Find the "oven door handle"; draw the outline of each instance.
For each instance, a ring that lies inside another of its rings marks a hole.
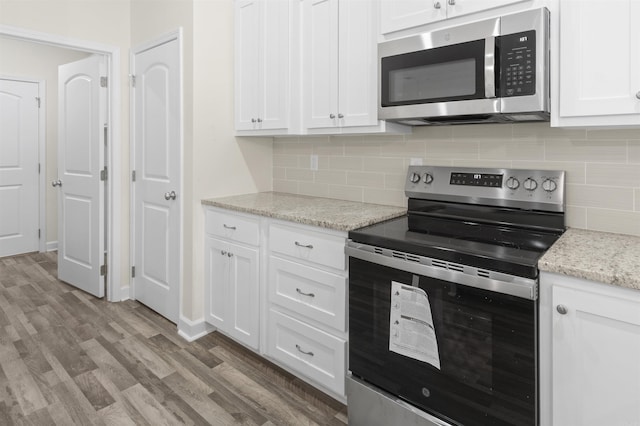
[[[478,270],[477,268],[458,265],[460,270],[454,270],[438,266],[433,266],[432,262],[440,263],[445,262],[412,254],[408,254],[349,241],[345,251],[348,256],[395,269],[458,284],[532,300],[537,300],[537,280],[520,277],[502,273],[494,273],[494,278],[471,273]],[[405,256],[412,260],[404,260]]]

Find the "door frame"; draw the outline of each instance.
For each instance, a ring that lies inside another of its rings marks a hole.
[[[114,255],[118,252],[117,248],[122,246],[122,237],[121,197],[122,193],[121,182],[121,116],[120,47],[113,46],[95,42],[4,25],[0,25],[0,37],[5,37],[90,53],[105,55],[107,66],[108,89],[107,118],[109,129],[107,136],[107,153],[105,157],[105,161],[109,171],[109,176],[106,182],[108,199],[105,220],[107,226],[106,241],[106,249],[108,265],[106,300],[111,301],[120,301],[129,298],[129,288],[121,289],[120,282],[122,264],[121,257]],[[41,184],[42,178],[47,173],[41,173]]]
[[[180,27],[158,37],[135,46],[131,47],[129,56],[130,76],[134,75],[135,54],[142,52],[174,40],[178,41],[179,69],[179,139],[180,147],[179,151],[180,173],[180,181],[179,194],[184,194],[184,74],[183,28]],[[178,303],[178,318],[176,323],[178,327],[182,317],[183,295],[184,249],[184,195],[177,197],[178,202],[180,234],[179,244],[178,289],[179,298]],[[134,124],[135,102],[135,95],[130,81],[129,87],[130,115],[130,165],[129,176],[131,177],[136,165]],[[135,184],[131,179],[129,183],[130,193],[130,256],[129,260],[131,265],[134,265],[135,257],[135,216]],[[135,301],[135,278],[131,278],[131,285],[129,291],[129,298]]]
[[[14,81],[18,82],[33,83],[38,85],[38,95],[40,102],[38,110],[38,162],[40,166],[38,181],[38,224],[40,232],[38,243],[39,251],[43,252],[47,251],[46,242],[46,81],[14,76],[0,75],[0,79]]]

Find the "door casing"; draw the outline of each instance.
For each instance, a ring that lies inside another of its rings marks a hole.
[[[115,255],[117,248],[122,246],[121,185],[121,140],[120,51],[119,47],[94,42],[4,25],[0,25],[0,37],[8,37],[24,41],[40,43],[57,47],[105,55],[107,63],[108,92],[107,121],[109,125],[107,140],[106,165],[109,171],[109,177],[107,181],[107,194],[108,200],[105,220],[107,224],[106,247],[108,262],[107,285],[106,297],[108,301],[121,301],[129,298],[129,287],[121,288],[120,283],[122,264],[120,257]],[[41,191],[43,190],[45,173],[41,172]]]

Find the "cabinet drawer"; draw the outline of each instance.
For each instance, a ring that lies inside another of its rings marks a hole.
[[[270,301],[342,332],[346,331],[346,277],[271,256],[270,261],[268,291]]]
[[[207,209],[205,215],[205,231],[209,234],[225,238],[235,241],[256,246],[259,245],[259,223],[258,219],[253,219],[231,213],[224,213]]]
[[[342,340],[290,317],[272,309],[269,314],[267,354],[280,362],[339,395],[344,396],[346,348],[346,342]]]
[[[269,242],[271,251],[287,255],[299,259],[305,260],[326,266],[341,270],[345,270],[345,238],[332,235],[326,234],[278,225],[271,225]]]

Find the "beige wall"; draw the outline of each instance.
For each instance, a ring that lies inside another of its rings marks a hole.
[[[46,89],[44,102],[42,106],[45,110],[46,130],[45,128],[46,159],[39,159],[46,174],[45,178],[46,204],[46,229],[45,242],[50,243],[57,242],[57,189],[47,184],[57,178],[57,161],[58,117],[57,113],[58,107],[57,85],[58,77],[58,65],[76,61],[88,56],[87,53],[39,44],[4,38],[0,38],[0,76],[6,76],[44,81]],[[30,55],[24,55],[27,50]]]
[[[596,130],[551,128],[546,123],[524,124],[496,124],[415,128],[412,135],[400,136],[310,137],[298,139],[280,138],[274,142],[274,190],[287,192],[403,206],[407,205],[403,190],[405,174],[411,158],[421,158],[425,164],[444,165],[553,169],[567,170],[567,224],[572,227],[636,235],[640,235],[640,130]],[[319,156],[319,171],[309,170],[309,157],[312,153]]]

